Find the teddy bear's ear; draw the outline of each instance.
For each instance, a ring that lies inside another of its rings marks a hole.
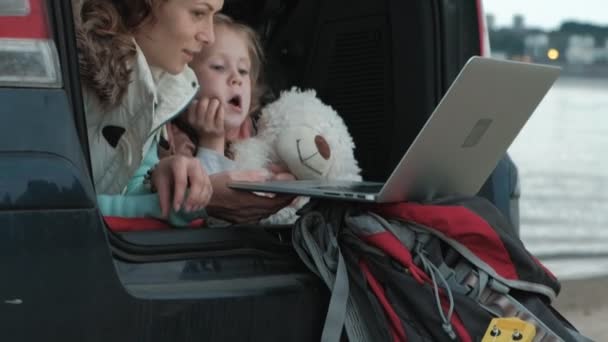
[[[331,157],[331,150],[330,146],[325,138],[321,135],[316,135],[314,141],[316,146],[319,153],[325,160],[329,160]]]

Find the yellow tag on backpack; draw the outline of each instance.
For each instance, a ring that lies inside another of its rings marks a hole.
[[[534,325],[530,323],[514,317],[507,318],[495,318],[491,321],[485,334],[481,342],[532,342],[536,334],[536,329]]]

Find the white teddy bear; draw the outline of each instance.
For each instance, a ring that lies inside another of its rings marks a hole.
[[[354,155],[355,146],[344,122],[335,110],[318,99],[314,90],[300,90],[295,87],[288,91],[283,91],[277,100],[264,107],[258,122],[258,131],[256,136],[241,141],[233,145],[234,158],[237,169],[267,169],[269,165],[276,164],[283,166],[299,180],[335,179],[357,181],[361,180],[360,169]],[[292,223],[297,217],[294,212],[308,201],[304,199],[266,219],[261,223],[276,224]]]

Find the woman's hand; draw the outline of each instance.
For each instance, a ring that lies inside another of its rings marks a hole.
[[[220,100],[215,98],[212,99],[206,98],[199,100],[193,100],[186,114],[186,120],[197,133],[199,138],[199,146],[212,149],[222,154],[224,153],[225,140],[226,134],[224,124],[224,110]]]
[[[206,207],[210,200],[213,190],[208,176],[196,158],[177,155],[161,159],[154,170],[151,179],[152,183],[157,190],[163,217],[167,218],[172,205],[174,211],[178,211],[183,208],[186,212],[196,211]],[[189,191],[185,199],[186,191]]]
[[[266,171],[250,170],[248,171],[229,171],[211,175],[210,178],[214,191],[213,195],[207,207],[207,212],[212,216],[236,223],[241,223],[256,222],[263,218],[267,217],[293,202],[294,196],[279,195],[272,197],[265,197],[256,195],[250,192],[233,190],[228,187],[227,184],[234,181],[265,181],[274,177]]]

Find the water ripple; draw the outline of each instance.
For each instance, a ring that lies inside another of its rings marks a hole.
[[[519,169],[522,192],[520,203],[521,225],[521,236],[528,249],[551,265],[556,265],[556,273],[562,277],[572,277],[574,270],[586,270],[585,274],[608,274],[608,157],[605,151],[608,151],[608,114],[608,82],[575,78],[561,78],[548,93],[509,150]],[[589,263],[596,263],[600,256],[607,257],[602,267],[591,267]],[[561,263],[556,263],[556,257]]]

